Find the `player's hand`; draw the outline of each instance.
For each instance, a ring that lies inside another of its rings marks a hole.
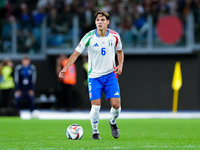
[[[63,68],[60,72],[59,74],[59,78],[63,79],[64,77],[64,75],[66,71],[67,70]]]
[[[120,75],[121,75],[122,71],[122,65],[118,65],[115,69],[115,74]]]

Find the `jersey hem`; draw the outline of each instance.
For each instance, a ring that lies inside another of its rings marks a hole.
[[[94,75],[91,77],[91,75],[88,76],[88,78],[95,78],[101,77],[109,74],[113,72],[114,74],[114,70],[113,70],[111,71],[110,71],[107,73],[100,75]]]

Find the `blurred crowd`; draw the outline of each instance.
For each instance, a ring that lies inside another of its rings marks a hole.
[[[11,26],[13,22],[17,22],[17,46],[18,52],[37,52],[40,46],[40,41],[41,35],[40,30],[40,26],[44,18],[47,18],[47,44],[51,46],[55,46],[63,43],[63,41],[72,41],[72,29],[73,23],[72,19],[74,15],[77,15],[79,20],[79,30],[80,28],[79,38],[89,31],[95,28],[94,19],[94,15],[96,11],[101,10],[107,11],[115,20],[115,29],[121,36],[124,45],[132,44],[133,38],[135,36],[138,44],[142,45],[142,39],[148,29],[147,15],[152,15],[154,25],[160,17],[168,15],[175,15],[182,19],[183,24],[188,13],[192,11],[194,14],[196,24],[200,23],[200,0],[1,0],[0,5],[0,36],[0,52],[2,51],[6,52],[5,48],[11,47],[11,43],[7,42],[2,43],[2,41],[9,41],[11,38]]]

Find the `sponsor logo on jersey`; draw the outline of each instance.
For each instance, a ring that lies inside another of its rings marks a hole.
[[[93,46],[94,47],[98,47],[99,46],[96,42]]]
[[[81,47],[81,43],[80,44],[79,42],[78,47]]]

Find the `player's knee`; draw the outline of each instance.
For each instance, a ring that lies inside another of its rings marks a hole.
[[[91,100],[91,104],[93,105],[97,105],[100,106],[101,104],[101,100],[99,99],[95,99],[97,100]]]
[[[34,97],[34,91],[33,90],[29,90],[28,93],[28,95],[32,97],[33,95]]]
[[[15,92],[14,95],[15,98],[18,99],[20,98],[22,94],[18,92]]]
[[[120,104],[118,103],[116,103],[112,105],[113,108],[118,109],[120,106]]]
[[[111,104],[113,108],[118,109],[120,106],[120,99],[118,98],[111,98],[113,99],[109,99],[111,100]]]

